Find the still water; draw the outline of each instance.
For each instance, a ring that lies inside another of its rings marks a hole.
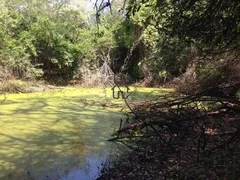
[[[23,94],[0,95],[0,179],[5,180],[83,180],[97,179],[102,163],[112,153],[118,153],[120,147],[113,143],[106,141],[118,126],[123,113],[120,113],[120,107],[106,107],[103,105],[110,101],[116,104],[123,103],[118,100],[113,100],[110,89],[79,89],[68,88],[52,92]]]

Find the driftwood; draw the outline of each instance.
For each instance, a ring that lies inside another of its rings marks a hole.
[[[121,142],[128,147],[134,150],[136,155],[139,152],[147,154],[150,152],[156,152],[155,156],[152,160],[160,159],[164,162],[164,166],[161,166],[161,176],[166,178],[175,179],[191,179],[195,177],[202,177],[202,179],[216,179],[226,177],[225,179],[235,179],[238,175],[240,171],[240,105],[240,101],[232,96],[209,96],[214,91],[228,91],[228,89],[239,89],[240,83],[220,87],[216,87],[191,95],[163,102],[159,100],[144,103],[128,104],[131,108],[129,116],[131,117],[127,124],[122,122],[119,128],[113,135],[109,141]],[[141,131],[138,135],[134,134],[135,131]],[[171,159],[161,159],[166,156]],[[159,158],[159,153],[163,155]],[[152,139],[154,136],[154,142]]]

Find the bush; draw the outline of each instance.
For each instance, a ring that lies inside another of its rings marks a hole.
[[[90,69],[84,66],[80,68],[80,70],[79,74],[75,75],[74,80],[74,84],[79,83],[83,86],[88,87],[97,87],[108,86],[112,86],[114,83],[114,74],[110,67],[106,64],[108,63],[104,63],[101,67],[94,70],[90,70]]]
[[[196,67],[189,68],[183,75],[178,78],[175,78],[175,82],[177,85],[177,91],[183,93],[189,94],[198,92],[202,91],[206,89],[212,88],[217,86],[221,87],[233,85],[239,83],[240,83],[240,66],[239,59],[233,59],[232,56],[228,56],[224,59],[222,59],[218,57],[218,60],[206,62],[200,66],[199,64],[197,69]],[[226,92],[213,92],[212,96],[213,95],[229,97],[236,97],[238,89],[235,88],[231,90],[226,90]]]
[[[5,81],[0,83],[0,93],[24,93],[31,92],[29,84],[25,82],[18,80],[8,80],[10,81]]]

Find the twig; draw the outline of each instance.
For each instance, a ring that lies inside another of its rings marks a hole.
[[[6,94],[4,92],[3,96],[4,94],[4,98],[1,102],[2,105],[4,102],[7,98]]]
[[[126,146],[130,149],[134,150],[135,151],[139,149],[132,147],[134,146],[129,145],[126,143],[122,141],[117,140],[117,142],[119,142]]]

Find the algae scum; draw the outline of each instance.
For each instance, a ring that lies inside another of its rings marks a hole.
[[[73,89],[69,88],[52,92],[42,93],[1,95],[0,114],[0,179],[7,179],[16,180],[26,179],[43,180],[62,179],[66,180],[71,179],[80,179],[87,180],[96,178],[99,172],[99,168],[112,150],[117,151],[116,145],[106,141],[118,125],[122,114],[119,112],[120,108],[109,108],[96,104],[107,104],[109,100],[113,101],[110,88],[104,91],[101,89]],[[115,99],[115,103],[121,103],[121,102]],[[143,94],[139,93],[138,96],[143,96]],[[149,91],[147,88],[143,91]]]

